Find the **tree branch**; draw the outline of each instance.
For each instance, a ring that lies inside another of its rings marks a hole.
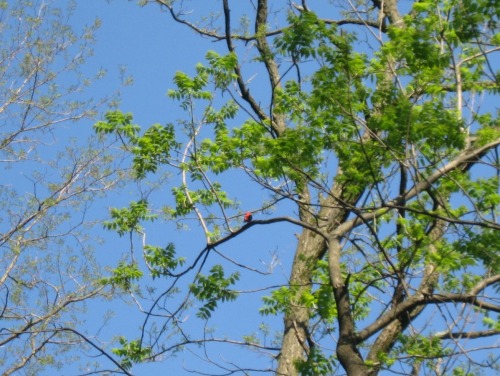
[[[500,139],[498,139],[475,149],[472,148],[465,150],[452,160],[440,168],[438,168],[430,175],[416,184],[403,195],[395,198],[382,205],[383,207],[370,213],[364,214],[360,214],[354,219],[345,222],[341,225],[337,227],[336,232],[339,236],[348,232],[352,229],[366,222],[380,217],[388,212],[393,208],[400,207],[403,203],[408,201],[431,188],[434,183],[444,176],[455,170],[462,168],[465,169],[478,162],[478,160],[492,149],[500,145]]]
[[[500,281],[500,274],[483,280],[471,289],[471,292],[467,294],[436,294],[428,295],[420,293],[413,296],[396,306],[374,322],[363,329],[356,334],[357,343],[360,343],[368,338],[386,326],[393,321],[400,315],[407,312],[420,305],[432,303],[436,304],[461,302],[468,303],[484,309],[490,309],[496,312],[500,312],[500,307],[477,300],[477,294],[487,287]]]
[[[492,329],[488,330],[469,332],[450,332],[448,331],[446,332],[437,333],[433,336],[443,339],[472,339],[480,338],[484,337],[495,336],[500,334],[500,330],[496,329]]]

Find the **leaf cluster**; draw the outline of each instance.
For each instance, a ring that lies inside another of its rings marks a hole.
[[[139,280],[143,276],[143,272],[140,270],[139,266],[135,263],[130,264],[124,262],[120,262],[116,268],[112,270],[112,276],[103,278],[99,281],[103,285],[110,285],[121,289],[127,292],[130,292],[133,286],[133,282]]]
[[[194,283],[190,285],[190,291],[196,298],[205,303],[199,309],[197,316],[207,321],[211,317],[212,313],[217,307],[219,302],[232,301],[236,299],[238,295],[236,291],[228,289],[230,286],[235,284],[239,279],[239,273],[237,272],[230,274],[226,279],[222,265],[215,265],[210,270],[210,274],[206,276],[202,274],[198,274]]]
[[[93,126],[96,132],[102,134],[115,134],[119,136],[127,149],[134,155],[133,168],[137,179],[141,179],[145,177],[147,173],[155,173],[160,165],[169,163],[172,152],[176,150],[180,146],[175,140],[175,133],[173,124],[168,124],[163,126],[159,124],[154,124],[141,135],[139,135],[140,127],[132,123],[133,117],[131,113],[125,113],[118,110],[106,113],[105,117],[106,121],[99,121]]]
[[[156,219],[156,215],[149,213],[147,200],[141,200],[137,202],[131,202],[128,208],[124,208],[120,209],[116,208],[111,208],[110,213],[112,220],[104,222],[104,226],[106,229],[116,231],[121,236],[125,235],[126,233],[141,232],[142,228],[140,224],[141,221],[151,221]]]
[[[144,257],[147,264],[150,265],[150,271],[153,278],[170,275],[172,271],[181,266],[185,263],[185,257],[180,257],[176,258],[175,246],[173,243],[169,243],[166,247],[161,247],[149,245],[145,245],[144,250]]]
[[[121,347],[112,349],[113,353],[121,358],[121,366],[126,370],[130,370],[133,364],[142,362],[146,359],[151,356],[151,348],[143,347],[140,340],[129,341],[124,337],[120,337],[119,340]]]

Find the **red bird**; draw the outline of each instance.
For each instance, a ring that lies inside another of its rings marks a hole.
[[[244,216],[244,222],[247,222],[248,223],[252,221],[252,214],[250,212],[246,212]]]

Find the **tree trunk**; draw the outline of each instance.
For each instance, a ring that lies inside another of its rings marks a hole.
[[[330,277],[336,303],[339,327],[339,337],[337,347],[337,357],[349,376],[363,376],[367,374],[367,368],[356,346],[354,322],[349,299],[348,282],[348,277],[345,281],[341,274],[340,252],[341,248],[340,242],[338,237],[334,237],[329,240],[328,260],[330,271]]]
[[[296,366],[297,361],[306,360],[309,350],[309,333],[308,329],[310,314],[308,309],[299,304],[291,307],[289,312],[285,313],[284,324],[284,334],[277,372],[278,375],[294,376],[299,374]],[[316,232],[304,228],[300,236],[292,267],[290,282],[290,286],[298,287],[296,301],[307,291],[311,289],[312,274],[318,261],[324,256],[329,247],[327,239]],[[310,212],[310,207],[303,205],[300,209],[300,217],[302,221],[314,224],[320,230],[327,233],[333,233],[346,218],[349,212],[345,207],[349,205],[338,205],[336,198],[343,196],[343,190],[341,186],[335,184],[331,191],[331,196],[320,200],[321,209],[317,215]],[[310,202],[310,195],[305,189],[301,195],[304,202]],[[357,197],[345,198],[351,203],[356,202]]]
[[[300,304],[292,304],[289,311],[285,316],[284,321],[284,334],[277,372],[278,375],[285,375],[289,376],[298,375],[296,365],[297,361],[305,360],[309,350],[308,343],[308,328],[310,316],[308,309]],[[318,234],[310,230],[304,229],[300,236],[291,272],[290,285],[298,287],[295,303],[299,300],[301,295],[306,291],[311,289],[311,277],[314,266],[316,262],[324,253],[326,245],[325,239]]]

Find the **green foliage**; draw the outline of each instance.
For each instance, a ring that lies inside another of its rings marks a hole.
[[[421,335],[417,335],[409,336],[401,335],[399,339],[400,345],[396,346],[396,352],[404,353],[410,355],[432,357],[439,358],[445,356],[450,350],[443,348],[441,340],[437,337],[428,337]]]
[[[105,114],[106,121],[100,121],[95,124],[94,128],[97,133],[103,133],[105,134],[116,133],[125,137],[131,139],[135,138],[140,128],[137,124],[132,124],[133,116],[131,113],[123,113],[117,110],[115,111],[110,111]]]
[[[475,374],[468,372],[463,368],[461,367],[457,367],[453,369],[453,376],[474,376]]]
[[[113,353],[121,358],[122,358],[121,365],[125,370],[130,370],[133,364],[142,362],[148,358],[151,354],[151,348],[147,347],[142,347],[140,340],[129,341],[124,337],[120,337],[119,340],[121,347],[112,349]]]
[[[134,155],[134,168],[138,179],[144,178],[148,172],[155,173],[159,165],[169,163],[172,150],[176,150],[179,144],[175,140],[174,126],[170,124],[163,126],[159,124],[154,124],[140,137],[135,140],[132,152]]]
[[[184,216],[189,213],[193,210],[194,206],[188,197],[185,192],[186,188],[184,185],[180,187],[173,187],[172,192],[175,200],[176,206],[175,210],[169,213],[174,217]]]
[[[127,292],[131,291],[132,287],[132,283],[139,280],[143,276],[143,272],[140,270],[138,265],[134,263],[132,264],[128,264],[124,262],[120,262],[117,268],[112,270],[112,276],[101,279],[100,283],[104,285],[109,285],[120,288]]]
[[[483,231],[479,232],[469,229],[467,232],[467,236],[465,236],[456,241],[454,245],[460,257],[471,257],[482,261],[486,267],[491,268],[493,273],[500,273],[500,255],[498,251],[498,244],[500,244],[500,231],[492,229],[484,229]]]
[[[331,323],[336,319],[337,311],[330,282],[330,276],[328,267],[328,263],[324,260],[319,260],[313,274],[313,283],[317,283],[318,287],[312,292],[313,300],[313,304],[310,305],[311,311],[313,317],[318,316],[327,323]]]
[[[440,240],[442,241],[435,242],[435,252],[428,252],[428,260],[436,266],[438,270],[447,273],[452,273],[455,271],[464,270],[468,266],[472,266],[476,264],[474,257],[467,257],[467,255],[459,252],[454,249],[450,243],[445,240]]]
[[[182,266],[185,262],[185,258],[183,257],[176,258],[175,247],[174,243],[170,243],[164,248],[155,246],[147,245],[144,248],[144,254],[145,260],[150,267],[150,271],[153,278],[156,278],[162,276],[169,276],[178,266]]]
[[[222,89],[226,89],[231,83],[237,79],[237,75],[234,73],[234,69],[237,67],[238,63],[237,57],[235,53],[230,53],[224,56],[219,55],[216,51],[210,51],[206,53],[206,58],[210,66],[203,69],[213,78],[214,82],[216,88]]]
[[[283,286],[271,292],[269,296],[262,297],[263,305],[259,311],[261,315],[276,315],[290,312],[294,307],[298,305],[306,307],[310,309],[312,318],[318,316],[326,322],[332,322],[336,316],[337,311],[333,297],[333,293],[329,281],[328,267],[326,262],[320,260],[318,267],[314,272],[313,282],[318,287],[311,290],[303,288],[301,289],[297,286]]]
[[[415,357],[413,359],[414,364],[421,364],[425,359],[429,359],[427,366],[433,369],[434,359],[439,359],[448,356],[450,352],[450,350],[444,347],[442,341],[438,338],[434,336],[429,337],[422,335],[417,334],[413,335],[400,335],[398,338],[398,342],[390,353],[382,353],[376,354],[380,363],[389,367],[395,363],[399,355],[404,354],[407,356]]]
[[[326,357],[322,350],[315,346],[313,348],[312,346],[308,355],[307,360],[303,361],[299,361],[296,363],[296,367],[299,372],[300,376],[317,376],[328,375],[333,374],[335,363],[333,357]]]
[[[228,208],[234,205],[233,201],[227,197],[226,192],[222,191],[219,183],[213,182],[210,190],[202,189],[189,192],[185,186],[171,188],[174,196],[176,205],[175,210],[172,210],[168,213],[175,218],[184,216],[192,211],[196,204],[200,204],[208,207],[217,203],[221,204],[224,208]],[[189,197],[186,193],[188,191]]]
[[[497,331],[500,330],[500,315],[496,315],[498,316],[495,318],[490,317],[490,314],[487,314],[483,319],[482,321],[485,326],[491,329],[493,329]]]
[[[97,133],[114,133],[119,136],[134,156],[133,163],[134,171],[138,179],[144,179],[147,173],[153,173],[157,171],[159,165],[170,163],[171,152],[180,146],[175,140],[174,126],[170,124],[163,126],[159,124],[155,124],[145,131],[143,135],[139,135],[140,127],[132,123],[133,117],[130,113],[125,114],[117,110],[106,113],[105,117],[106,121],[97,122],[94,126]]]
[[[233,273],[226,278],[225,277],[223,267],[220,265],[214,265],[210,271],[210,275],[206,276],[199,273],[194,283],[190,285],[190,291],[197,299],[205,303],[198,311],[197,316],[203,319],[208,320],[211,316],[212,312],[217,308],[219,301],[232,301],[236,299],[238,295],[236,291],[228,289],[230,286],[235,284],[239,279],[239,273]]]
[[[479,211],[494,214],[500,204],[500,180],[496,177],[492,177],[488,179],[479,178],[475,181],[468,180],[464,182],[463,187],[464,191],[474,200],[476,206]]]
[[[483,126],[477,131],[478,141],[478,145],[484,145],[500,138],[500,123],[498,119],[499,112],[497,112],[497,117],[494,119],[491,113],[484,114],[478,117],[478,121]]]
[[[216,89],[224,89],[232,82],[236,79],[236,75],[234,71],[238,64],[237,57],[233,52],[223,57],[214,51],[210,51],[205,55],[209,65],[208,67],[201,64],[196,65],[196,76],[190,77],[186,74],[182,72],[177,72],[174,77],[174,82],[177,87],[177,90],[169,90],[168,95],[172,98],[181,101],[181,106],[187,110],[192,108],[193,100],[199,99],[206,100],[211,100],[214,94],[209,90],[204,90],[212,78]]]
[[[212,99],[213,95],[211,91],[203,90],[208,83],[208,73],[200,63],[196,68],[197,72],[196,76],[192,78],[182,72],[177,72],[174,77],[174,82],[177,87],[177,90],[169,90],[168,93],[169,97],[181,101],[181,105],[184,109],[188,110],[192,104],[192,99],[203,99],[208,100]]]
[[[281,38],[276,39],[275,44],[277,48],[285,53],[290,55],[297,59],[300,58],[308,58],[316,56],[317,50],[315,45],[319,39],[322,39],[327,37],[329,31],[323,21],[322,22],[314,12],[303,12],[298,16],[291,14],[289,15],[288,20],[291,27],[285,30]]]
[[[213,124],[215,129],[215,140],[222,143],[224,140],[224,136],[227,136],[227,130],[226,121],[229,119],[233,119],[237,113],[239,109],[238,105],[233,101],[228,101],[221,109],[217,111],[211,106],[207,107],[205,115],[205,120],[207,124]]]
[[[453,17],[452,25],[457,37],[462,43],[472,40],[478,36],[480,32],[480,25],[484,24],[488,24],[494,27],[500,17],[500,8],[497,2],[489,0],[464,0],[460,1],[456,0],[451,2],[453,6]]]
[[[276,315],[280,313],[286,313],[293,309],[293,302],[295,301],[297,292],[297,288],[291,287],[287,287],[283,286],[278,289],[272,291],[271,296],[265,296],[262,298],[264,305],[259,311],[261,315]]]
[[[142,228],[139,222],[146,220],[151,221],[155,219],[156,215],[149,213],[147,200],[141,200],[137,202],[131,202],[128,208],[116,209],[118,208],[110,208],[110,215],[113,220],[104,222],[105,229],[116,231],[121,236],[125,235],[126,233],[141,232]]]

